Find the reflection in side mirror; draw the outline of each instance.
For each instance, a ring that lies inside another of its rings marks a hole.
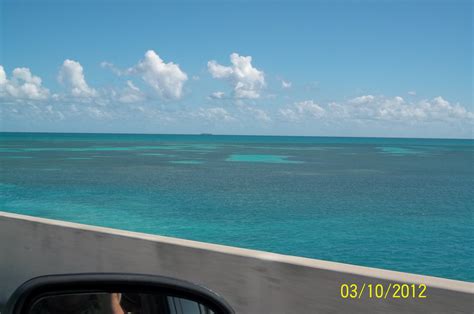
[[[130,293],[102,293],[91,293],[71,294],[48,296],[42,298],[34,303],[29,312],[31,314],[54,314],[58,313],[81,314],[128,314],[155,313],[178,314],[214,314],[214,312],[208,307],[195,301],[184,298],[160,294]]]
[[[5,314],[111,314],[230,314],[234,313],[230,307],[220,296],[205,288],[186,282],[165,277],[142,275],[118,274],[77,274],[73,275],[58,275],[38,277],[28,281],[19,287],[8,301]]]

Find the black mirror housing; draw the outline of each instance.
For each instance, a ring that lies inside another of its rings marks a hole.
[[[209,313],[222,314],[230,314],[234,312],[224,299],[211,290],[188,282],[166,277],[136,274],[106,273],[88,273],[84,274],[72,274],[43,276],[34,278],[21,285],[8,300],[4,314],[29,314],[34,313],[33,308],[42,300],[59,296],[76,295],[106,294],[135,295],[160,296],[173,300],[184,300],[188,302],[194,302],[204,309]],[[181,309],[179,313],[187,314],[193,312],[186,312]],[[148,309],[150,314],[156,314]],[[140,313],[147,313],[146,310]],[[165,313],[173,313],[172,311]]]

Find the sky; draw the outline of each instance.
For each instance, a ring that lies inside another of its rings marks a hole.
[[[317,1],[225,0],[221,1],[73,0],[0,0],[0,131],[49,132],[170,133],[185,133],[340,136],[472,138],[474,117],[472,68],[473,60],[473,3],[461,0]]]

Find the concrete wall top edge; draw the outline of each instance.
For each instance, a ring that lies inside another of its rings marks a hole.
[[[36,223],[47,224],[62,227],[109,234],[126,237],[136,238],[148,241],[166,243],[175,245],[200,249],[226,254],[235,255],[281,263],[299,265],[301,266],[351,274],[398,282],[419,283],[423,283],[429,286],[442,289],[474,294],[474,283],[448,279],[387,270],[347,264],[300,257],[234,247],[182,239],[115,229],[49,219],[17,214],[0,211],[0,219],[6,219],[21,220]]]

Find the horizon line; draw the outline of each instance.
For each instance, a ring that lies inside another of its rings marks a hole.
[[[439,140],[474,140],[473,136],[470,138],[442,137],[414,137],[392,136],[347,136],[325,135],[282,135],[260,134],[217,134],[208,132],[194,133],[143,133],[133,132],[129,133],[125,132],[67,132],[45,131],[0,131],[0,133],[41,134],[73,134],[96,135],[167,135],[190,136],[232,136],[255,137],[296,137],[319,138],[351,138],[384,139],[416,139]]]

